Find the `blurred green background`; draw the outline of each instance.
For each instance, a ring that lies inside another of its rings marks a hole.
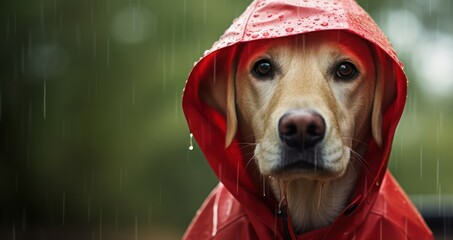
[[[217,181],[196,145],[193,151],[189,151],[189,133],[181,108],[181,96],[186,78],[194,63],[244,10],[251,1],[235,0],[101,0],[24,0],[0,2],[0,239],[63,239],[137,239],[179,239],[200,205]],[[390,166],[393,173],[420,208],[431,208],[444,215],[446,207],[452,206],[453,171],[453,76],[450,72],[453,62],[453,4],[451,0],[405,0],[367,1],[363,0],[358,3],[368,11],[389,37],[400,57],[405,63],[410,85],[408,104],[396,136]]]

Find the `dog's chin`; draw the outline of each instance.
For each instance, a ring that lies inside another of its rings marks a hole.
[[[334,164],[313,164],[314,161],[308,161],[303,159],[289,163],[283,164],[278,164],[273,168],[266,174],[285,181],[290,181],[298,179],[302,179],[324,181],[328,181],[333,180],[339,178],[345,174],[346,170],[346,164],[340,164],[347,160],[345,155],[339,161]],[[286,162],[282,159],[278,159],[277,162]],[[323,162],[322,160],[318,162]]]
[[[336,179],[343,175],[345,171],[332,171],[328,169],[311,169],[295,167],[291,169],[279,169],[271,171],[269,175],[275,178],[287,181],[293,181],[291,180],[301,179],[323,181],[328,181]]]

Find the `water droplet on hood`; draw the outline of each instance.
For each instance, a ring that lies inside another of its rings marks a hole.
[[[253,17],[255,18],[259,17],[259,14],[254,14]]]
[[[269,33],[268,32],[264,32],[263,35],[265,37],[269,36]]]
[[[285,31],[288,32],[293,32],[294,28],[290,27],[288,28],[286,28]]]
[[[324,27],[328,26],[328,22],[324,22],[320,24],[322,25],[320,26],[324,26]]]
[[[260,35],[258,34],[254,34],[250,37],[255,38],[256,38]]]
[[[281,19],[285,16],[283,15],[279,15],[279,17],[277,18]]]

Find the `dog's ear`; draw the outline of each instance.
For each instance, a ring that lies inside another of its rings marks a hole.
[[[382,124],[383,113],[389,106],[392,103],[396,96],[396,77],[394,65],[393,60],[389,59],[389,57],[379,49],[374,49],[373,53],[376,72],[375,83],[375,90],[373,104],[371,124],[372,128],[372,134],[374,139],[377,144],[381,147],[383,143]]]
[[[228,78],[227,80],[226,113],[227,126],[226,131],[225,144],[225,148],[229,146],[231,143],[236,134],[237,130],[237,125],[236,102],[235,87],[236,75],[236,71],[237,67],[235,67],[234,73],[230,73]]]
[[[211,67],[213,71],[208,81],[204,82],[200,88],[199,96],[209,105],[225,115],[226,121],[225,148],[229,146],[235,137],[237,130],[236,100],[235,93],[235,82],[238,58],[238,46],[233,46],[227,53],[214,53],[215,54]]]

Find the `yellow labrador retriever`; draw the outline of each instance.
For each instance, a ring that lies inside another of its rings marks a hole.
[[[357,175],[362,166],[366,170],[366,164],[362,157],[372,136],[379,145],[381,143],[380,116],[382,89],[379,85],[379,66],[374,65],[376,57],[367,42],[351,34],[338,32],[313,33],[265,41],[248,42],[244,47],[238,59],[235,79],[228,84],[227,125],[226,145],[230,144],[238,129],[241,142],[253,149],[249,154],[251,166],[257,166],[262,176],[267,176],[276,197],[282,201],[286,200],[291,214],[291,218],[295,232],[303,232],[331,224],[343,208],[354,186]]]

